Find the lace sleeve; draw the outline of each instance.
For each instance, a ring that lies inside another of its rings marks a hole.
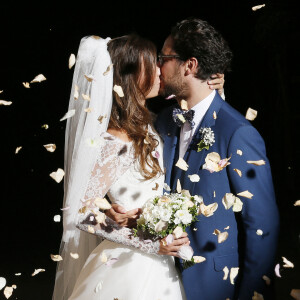
[[[92,213],[86,217],[86,218],[83,222],[77,225],[79,229],[96,235],[113,242],[136,248],[140,250],[149,254],[154,254],[158,255],[158,253],[160,246],[160,241],[157,239],[148,239],[144,236],[140,236],[134,237],[133,230],[126,227],[122,227],[115,222],[104,214],[100,213],[102,215],[95,215]],[[99,224],[99,216],[101,220]]]

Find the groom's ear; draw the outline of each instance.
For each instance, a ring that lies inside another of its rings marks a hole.
[[[198,62],[197,58],[193,57],[189,58],[185,63],[185,74],[186,76],[192,74],[193,74],[193,75],[197,73],[198,66]]]

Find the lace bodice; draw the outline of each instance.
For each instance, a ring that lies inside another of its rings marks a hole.
[[[85,196],[85,208],[82,212],[81,223],[77,225],[79,229],[95,234],[111,241],[140,249],[142,251],[153,254],[157,253],[159,249],[159,241],[144,240],[144,237],[134,237],[132,229],[121,227],[106,216],[105,224],[97,224],[95,218],[99,213],[95,211],[95,206],[93,206],[92,199],[98,198],[102,198],[107,194],[111,202],[120,204],[127,210],[141,207],[150,199],[157,195],[161,195],[163,191],[164,176],[160,175],[150,180],[145,180],[139,170],[139,165],[138,161],[134,159],[134,150],[131,142],[125,142],[108,133],[101,134],[102,140],[96,162],[90,178]],[[159,161],[161,167],[163,170],[162,156],[162,143],[158,135],[149,128],[149,131],[156,136],[159,141],[159,145],[153,154]]]

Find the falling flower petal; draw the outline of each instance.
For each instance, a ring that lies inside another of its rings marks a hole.
[[[222,170],[228,165],[231,163],[229,161],[231,157],[223,159],[222,160],[219,154],[215,152],[212,152],[208,154],[207,155],[205,159],[205,163],[202,168],[207,170],[211,173],[216,172],[218,172]]]
[[[70,206],[68,206],[64,208],[61,208],[62,211],[66,211],[66,210],[70,209]]]
[[[181,169],[185,171],[187,171],[189,166],[188,165],[182,158],[179,158],[179,159],[175,165],[176,166]]]
[[[181,193],[182,190],[180,181],[178,178],[177,183],[176,189],[178,193]]]
[[[108,259],[104,251],[103,251],[100,257],[101,261],[101,262],[106,263]]]
[[[294,299],[299,300],[300,300],[300,289],[292,289],[290,294]]]
[[[2,288],[6,286],[6,279],[4,277],[0,277],[0,290],[4,289]]]
[[[218,235],[220,232],[220,230],[216,229],[215,229],[213,233],[214,235]]]
[[[300,206],[300,200],[297,200],[294,204],[294,206]]]
[[[60,183],[62,180],[65,174],[64,170],[60,168],[58,168],[56,172],[52,172],[50,175],[50,177],[54,179],[57,183]]]
[[[175,237],[177,239],[181,237],[183,233],[183,231],[182,227],[178,226],[174,229],[173,234]]]
[[[253,121],[257,116],[257,111],[250,108],[247,109],[249,110],[247,110],[245,118],[248,120]]]
[[[168,225],[168,222],[162,220],[158,220],[160,221],[155,225],[154,231],[155,229],[155,232],[159,232],[167,229]]]
[[[54,218],[55,223],[56,222],[60,222],[61,220],[61,216],[59,215],[55,215]]]
[[[271,283],[271,281],[269,277],[265,275],[264,274],[262,278],[266,283],[268,285],[272,284]]]
[[[165,239],[166,246],[167,245],[168,245],[172,243],[173,243],[174,239],[174,234],[173,236],[174,232],[173,231],[173,234],[168,234]]]
[[[230,280],[231,284],[235,285],[234,284],[234,280],[236,276],[237,276],[239,271],[239,267],[234,267],[236,268],[231,268],[230,271]]]
[[[259,160],[255,161],[247,161],[247,163],[256,165],[257,166],[265,165],[265,161],[263,160]]]
[[[108,199],[102,198],[95,198],[94,203],[99,209],[106,210],[111,208],[111,204],[106,200]]]
[[[43,145],[46,149],[48,152],[54,152],[56,149],[56,145],[54,144],[45,144],[47,145]]]
[[[124,97],[124,94],[121,86],[115,85],[114,84],[113,90],[117,93],[119,97]]]
[[[49,128],[48,124],[45,124],[40,127],[43,128],[47,130]]]
[[[41,82],[46,80],[45,76],[42,74],[40,74],[36,76],[30,83],[34,83]]]
[[[217,119],[217,115],[215,111],[213,113],[213,118],[216,119]]]
[[[93,109],[89,107],[89,108],[84,109],[85,112],[90,113],[94,110]]]
[[[152,188],[152,190],[156,190],[157,192],[159,185],[158,183],[155,183],[155,187]]]
[[[255,291],[254,292],[254,297],[253,295],[252,300],[264,300],[264,299],[263,295],[258,293]]]
[[[236,195],[241,196],[246,198],[251,199],[252,199],[253,195],[254,194],[250,193],[247,189],[246,191],[241,192]]]
[[[60,255],[56,255],[50,254],[51,259],[54,261],[62,261],[63,259]]]
[[[113,66],[113,64],[110,64],[107,68],[105,72],[102,74],[105,76],[108,74]]]
[[[243,153],[241,149],[240,151],[238,148],[237,153],[238,155],[242,156]]]
[[[94,79],[93,75],[91,74],[87,75],[84,75],[84,76],[87,80],[88,82],[92,82]]]
[[[103,281],[100,281],[97,285],[94,290],[95,293],[97,293],[101,290],[103,285]]]
[[[23,274],[19,273],[15,273],[15,276],[21,276]],[[0,288],[0,290],[1,290],[1,289]]]
[[[68,65],[69,69],[70,69],[74,66],[76,59],[75,55],[73,54],[71,54],[69,58]]]
[[[82,96],[84,100],[89,101],[90,101],[90,96],[82,93]]]
[[[197,231],[197,228],[193,228],[193,231]]]
[[[182,114],[178,114],[176,115],[181,122],[184,123],[186,122],[186,120]]]
[[[153,157],[156,157],[154,158],[159,159],[160,155],[160,154],[156,149],[155,151],[151,151],[153,152],[151,153]]]
[[[281,278],[280,271],[280,266],[278,263],[275,267],[275,272],[276,276]]]
[[[0,95],[3,91],[2,89],[0,92]]]
[[[217,209],[218,207],[218,203],[216,202],[206,206],[204,203],[200,203],[199,210],[199,214],[203,214],[205,217],[209,217],[212,216]]]
[[[187,101],[182,99],[180,102],[181,109],[184,110],[188,110],[188,108]]]
[[[102,124],[104,118],[107,118],[106,114],[105,116],[101,116],[101,114],[98,118],[99,123]]]
[[[232,193],[226,193],[222,200],[222,202],[226,210],[227,208],[227,210],[230,209],[232,207],[235,201],[235,197],[236,198]]]
[[[77,253],[72,253],[71,251],[70,256],[74,259],[78,259],[79,258],[79,254]]]
[[[235,201],[233,205],[233,211],[235,212],[239,212],[241,211],[243,206],[243,202],[237,197],[236,196]]]
[[[75,84],[74,99],[77,100],[78,100],[79,94],[79,87]]]
[[[45,272],[45,269],[35,269],[34,274],[33,272],[31,276],[34,276],[40,273],[41,272]]]
[[[188,177],[189,177],[191,182],[199,182],[200,180],[200,179],[199,175],[195,174],[191,175],[188,175]]]
[[[164,99],[169,100],[176,97],[176,95],[172,94],[173,95],[170,95]]]
[[[73,109],[69,111],[59,120],[62,121],[69,118],[73,117],[75,114],[75,109]]]
[[[226,230],[227,230],[231,227],[229,226],[228,226],[223,229]]]
[[[17,155],[22,148],[22,146],[18,147],[17,147],[15,151],[15,155],[16,153]]]
[[[237,173],[241,178],[242,176],[242,172],[238,169],[233,169],[236,173],[237,171]]]
[[[252,9],[252,11],[256,11],[266,6],[264,5],[266,4],[262,4],[262,5],[253,6]]]
[[[0,100],[0,105],[8,106],[12,104],[12,102],[10,101]]]
[[[95,232],[95,230],[92,226],[88,226],[88,232],[94,234]]]
[[[256,232],[257,235],[262,236],[263,235],[263,231],[260,229],[259,228]]]
[[[171,189],[166,182],[165,184],[164,182],[164,189],[167,191],[171,191]]]
[[[106,264],[107,266],[111,266],[112,265],[118,261],[118,258],[112,258],[106,262]]]
[[[294,268],[294,264],[288,260],[284,257],[282,257],[284,265],[283,266],[283,267],[288,268]]]
[[[193,256],[194,262],[195,263],[201,263],[207,260],[206,259],[206,258],[202,256]]]
[[[224,231],[226,232],[222,232],[218,234],[218,243],[222,243],[223,242],[227,240],[225,239],[227,239],[229,234],[227,233],[229,232]]]
[[[23,86],[26,88],[30,88],[30,86],[29,82],[22,82]]]
[[[14,289],[16,289],[16,285],[12,285],[11,287],[5,287],[4,292],[4,294],[6,298],[7,299],[11,297]]]
[[[214,199],[216,196],[216,192],[214,190],[213,195]]]
[[[223,280],[227,280],[229,272],[229,270],[227,266],[226,265],[223,269],[224,274],[223,279]]]

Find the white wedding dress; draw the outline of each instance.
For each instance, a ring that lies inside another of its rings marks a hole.
[[[78,278],[71,296],[69,300],[148,300],[179,300],[186,299],[182,285],[174,264],[174,257],[157,255],[159,245],[158,241],[143,240],[137,237],[133,237],[131,229],[112,225],[109,232],[95,227],[95,234],[99,233],[105,240],[99,244],[89,256]],[[102,141],[97,160],[88,185],[85,200],[97,197],[103,198],[107,194],[113,203],[117,203],[129,210],[143,206],[147,200],[163,193],[164,176],[160,175],[150,180],[144,180],[139,170],[138,162],[134,160],[134,150],[131,142],[125,142],[107,133],[101,135]],[[160,165],[163,170],[162,157],[162,142],[156,149]],[[79,228],[86,230],[88,225],[80,225]],[[156,135],[158,141],[159,137],[149,128],[151,133]]]

